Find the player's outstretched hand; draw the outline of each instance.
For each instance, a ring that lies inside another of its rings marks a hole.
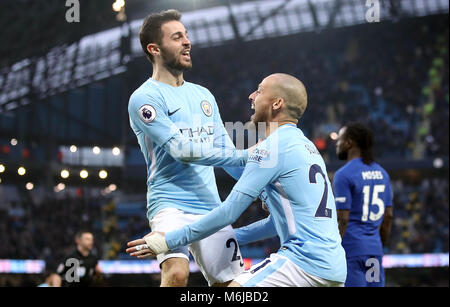
[[[154,257],[158,254],[168,251],[167,245],[165,241],[164,234],[163,232],[156,232],[156,231],[148,234],[141,239],[135,240],[127,243],[128,249],[125,251],[131,255],[129,256],[135,256],[140,259],[145,258]]]

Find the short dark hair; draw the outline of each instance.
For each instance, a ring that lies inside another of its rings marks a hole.
[[[92,234],[92,232],[88,230],[81,230],[77,232],[75,236],[75,239],[81,239],[82,235],[86,233],[88,233]]]
[[[162,38],[162,33],[161,28],[164,23],[171,21],[180,21],[181,17],[181,13],[179,11],[172,9],[164,11],[152,14],[146,17],[140,29],[139,34],[141,45],[145,53],[151,62],[153,63],[154,61],[153,55],[148,52],[147,47],[148,44],[153,43],[161,44]]]
[[[354,141],[361,151],[361,155],[362,161],[366,164],[370,164],[374,161],[373,154],[374,136],[372,131],[367,127],[360,123],[357,122],[353,122],[346,125],[345,135],[344,133],[345,138]]]

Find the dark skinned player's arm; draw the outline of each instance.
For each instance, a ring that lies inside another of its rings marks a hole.
[[[349,214],[350,210],[337,210],[337,215],[339,231],[341,238],[343,238],[345,234],[349,219]]]
[[[393,208],[394,207],[390,206],[385,208],[385,212],[382,223],[380,229],[380,235],[383,246],[387,244],[389,236],[390,236],[391,228],[393,217]]]

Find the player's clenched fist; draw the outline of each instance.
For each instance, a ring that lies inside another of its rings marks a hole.
[[[163,232],[151,232],[145,236],[141,239],[136,240],[126,243],[129,248],[125,251],[131,255],[129,256],[135,256],[140,259],[143,258],[154,257],[159,254],[169,251]]]

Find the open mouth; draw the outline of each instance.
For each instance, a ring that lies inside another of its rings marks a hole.
[[[186,51],[182,52],[182,56],[187,59],[190,59],[190,50],[184,50]]]

